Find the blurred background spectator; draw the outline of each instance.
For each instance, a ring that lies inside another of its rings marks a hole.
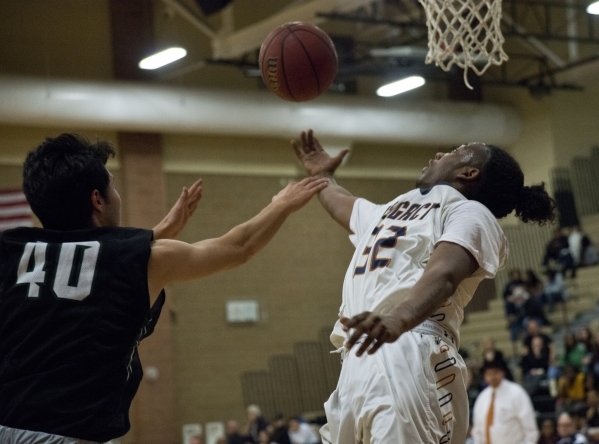
[[[310,425],[305,422],[300,418],[292,418],[289,422],[289,437],[292,444],[316,444],[320,442],[319,438]]]
[[[540,436],[537,444],[555,444],[561,439],[557,432],[555,422],[553,419],[548,418],[542,421],[540,429]]]
[[[266,431],[268,424],[266,420],[262,416],[261,410],[259,406],[252,404],[247,407],[247,418],[248,422],[245,428],[245,433],[247,437],[251,438],[251,442],[255,444],[259,444],[260,440],[260,432]]]
[[[506,379],[513,381],[513,376],[505,359],[502,352],[496,348],[496,344],[494,339],[490,337],[485,337],[481,340],[482,358],[482,363],[483,369],[487,363],[491,362],[496,364],[504,368],[505,374]]]
[[[574,421],[571,415],[568,412],[564,412],[559,415],[557,423],[557,430],[560,437],[558,444],[588,444],[588,440],[582,434],[578,432]]]

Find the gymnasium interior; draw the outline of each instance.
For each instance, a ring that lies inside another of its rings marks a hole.
[[[464,71],[456,65],[446,72],[426,60],[428,37],[424,10],[417,0],[237,0],[217,2],[181,0],[1,0],[0,5],[0,191],[20,189],[24,156],[46,138],[69,132],[113,142],[118,155],[108,163],[123,201],[123,225],[151,229],[166,213],[186,186],[203,177],[203,199],[179,239],[190,242],[219,236],[258,213],[287,184],[306,176],[289,143],[310,127],[329,152],[351,151],[336,175],[337,182],[355,195],[382,204],[413,188],[416,178],[435,154],[475,140],[505,148],[522,166],[526,185],[544,182],[561,211],[555,226],[524,225],[511,215],[499,221],[511,245],[508,265],[492,281],[484,281],[468,308],[461,330],[461,346],[474,361],[480,356],[482,337],[491,336],[518,373],[519,345],[512,344],[504,312],[503,292],[511,269],[530,269],[543,278],[542,257],[555,229],[578,225],[595,245],[599,244],[599,17],[587,13],[584,0],[504,0],[501,23],[508,61],[488,69],[482,76],[466,74],[472,90],[464,84]],[[343,278],[354,249],[347,236],[314,200],[290,217],[273,241],[248,264],[204,279],[167,287],[167,303],[154,334],[139,346],[145,375],[131,410],[132,429],[119,444],[188,444],[192,434],[202,431],[206,444],[216,444],[230,418],[245,424],[247,405],[256,404],[269,422],[278,414],[317,422],[324,414],[322,405],[336,385],[341,363],[328,339],[339,310]],[[280,24],[296,21],[315,24],[329,34],[338,52],[339,71],[328,91],[312,101],[297,103],[282,100],[267,89],[259,73],[258,52],[265,37]],[[559,353],[563,334],[583,324],[598,332],[599,267],[580,267],[575,278],[567,278],[568,298],[551,313],[542,331],[553,336]],[[184,47],[187,56],[156,70],[142,70],[137,65],[144,57],[166,47]],[[377,97],[376,90],[385,83],[416,75],[426,80],[423,86],[393,97]]]

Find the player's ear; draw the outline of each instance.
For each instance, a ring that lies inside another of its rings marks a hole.
[[[97,211],[102,212],[104,208],[105,203],[105,199],[102,196],[97,189],[92,192],[90,197],[92,205],[92,208]]]
[[[478,180],[480,177],[480,169],[473,166],[466,165],[461,167],[458,171],[456,176],[458,180],[466,181],[470,182]]]

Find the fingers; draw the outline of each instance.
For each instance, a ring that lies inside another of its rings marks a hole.
[[[333,160],[337,168],[340,165],[345,157],[350,151],[349,149],[343,149],[338,155],[333,158]]]
[[[349,350],[361,340],[360,346],[356,352],[356,356],[361,356],[367,351],[369,355],[375,352],[388,340],[389,333],[385,324],[380,316],[369,312],[365,312],[350,318],[341,317],[340,321],[343,325],[343,330],[348,331],[353,328],[354,331],[346,342],[346,346]]]

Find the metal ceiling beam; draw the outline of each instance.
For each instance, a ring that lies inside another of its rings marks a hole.
[[[319,24],[325,21],[323,17],[318,17],[318,13],[327,11],[344,12],[352,11],[360,7],[368,6],[374,0],[314,0],[279,12],[266,19],[226,36],[215,36],[212,41],[213,57],[229,59],[239,57],[260,47],[263,40],[272,30],[284,23],[294,21],[300,21],[315,24]],[[165,1],[175,1],[173,0],[161,0]]]
[[[180,3],[176,0],[160,0],[163,4],[169,8],[177,14],[182,18],[208,37],[212,39],[217,36],[217,31],[203,19],[191,11],[185,6]]]

